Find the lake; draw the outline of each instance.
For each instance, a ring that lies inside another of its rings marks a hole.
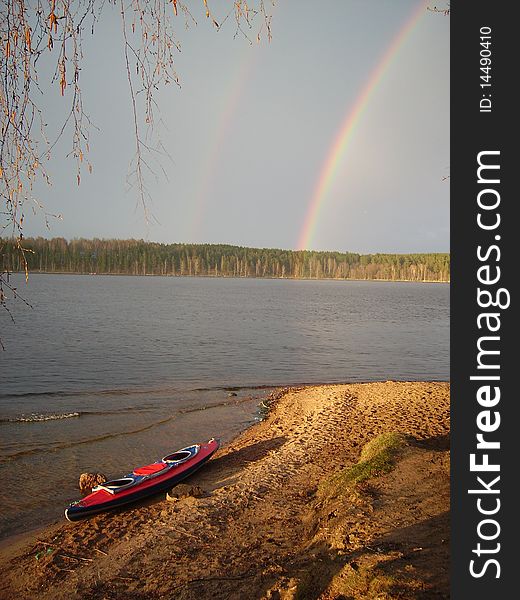
[[[449,380],[449,286],[445,284],[386,282],[111,276],[31,275],[28,287],[21,275],[12,280],[33,308],[28,308],[19,300],[9,305],[16,321],[14,325],[5,310],[0,311],[0,336],[7,350],[0,352],[0,470],[2,479],[0,537],[23,530],[62,516],[66,503],[78,498],[77,481],[82,471],[98,470],[113,478],[190,443],[220,436],[225,442],[259,418],[259,403],[274,387],[306,383],[399,380]]]

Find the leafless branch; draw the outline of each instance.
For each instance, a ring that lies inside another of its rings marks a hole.
[[[172,83],[180,85],[173,58],[181,49],[174,33],[183,23],[185,28],[197,23],[187,4],[178,0],[5,0],[0,5],[0,204],[0,235],[14,240],[21,254],[27,277],[27,262],[24,257],[23,235],[27,206],[34,212],[42,211],[47,224],[51,216],[32,192],[38,178],[49,185],[50,179],[46,166],[57,144],[70,134],[70,149],[67,156],[74,159],[77,184],[81,183],[82,169],[86,166],[91,173],[89,133],[94,125],[84,107],[80,77],[83,58],[83,39],[86,32],[93,35],[105,9],[120,6],[125,65],[132,111],[135,153],[130,165],[129,176],[147,221],[149,216],[150,195],[145,184],[145,174],[154,173],[154,167],[144,156],[157,157],[166,155],[164,147],[154,136],[155,113],[158,109],[154,96],[160,87]],[[263,0],[252,0],[250,7],[245,0],[227,0],[224,8],[227,12],[223,21],[213,15],[206,0],[199,0],[207,17],[219,31],[224,23],[233,14],[237,31],[247,35],[257,14],[262,16],[257,38],[265,31],[271,38],[270,19]],[[40,105],[47,84],[58,87],[60,94],[66,101],[62,120],[54,136],[47,133],[45,115]],[[40,82],[41,61],[45,56],[53,65],[50,82]],[[8,288],[8,278],[0,263],[0,305],[6,308],[5,292]]]

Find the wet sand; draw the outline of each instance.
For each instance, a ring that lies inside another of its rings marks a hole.
[[[383,382],[377,383],[313,386],[285,389],[271,395],[268,417],[220,449],[213,459],[186,483],[203,488],[203,497],[188,496],[172,503],[160,498],[124,511],[103,514],[79,523],[64,523],[23,536],[0,548],[3,578],[0,584],[0,598],[81,599],[150,598],[210,599],[395,598],[449,598],[449,383],[422,382]],[[333,474],[358,462],[362,446],[384,432],[404,433],[406,442],[392,470],[337,494],[323,494],[323,485]]]

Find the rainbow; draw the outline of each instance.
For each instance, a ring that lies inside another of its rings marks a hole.
[[[337,175],[344,155],[352,139],[373,94],[381,80],[407,38],[419,22],[422,16],[426,13],[427,3],[421,2],[406,21],[392,41],[371,73],[361,92],[357,97],[353,106],[348,109],[346,116],[324,162],[311,199],[309,203],[303,225],[299,234],[297,248],[301,250],[308,249],[316,228],[322,208]]]
[[[220,113],[213,134],[206,145],[207,149],[198,180],[198,184],[192,204],[192,214],[188,229],[190,239],[198,239],[207,204],[211,193],[211,189],[225,142],[233,123],[233,118],[240,103],[258,58],[258,50],[247,47],[243,53],[236,72],[230,85],[223,104],[224,108]]]

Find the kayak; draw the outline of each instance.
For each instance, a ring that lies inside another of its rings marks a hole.
[[[204,444],[195,444],[181,449],[164,457],[158,461],[135,469],[130,473],[121,478],[105,482],[93,488],[91,493],[80,500],[71,503],[65,510],[65,516],[70,521],[76,521],[101,512],[121,507],[158,493],[168,490],[195,472],[207,462],[220,446],[220,440],[213,438]]]

